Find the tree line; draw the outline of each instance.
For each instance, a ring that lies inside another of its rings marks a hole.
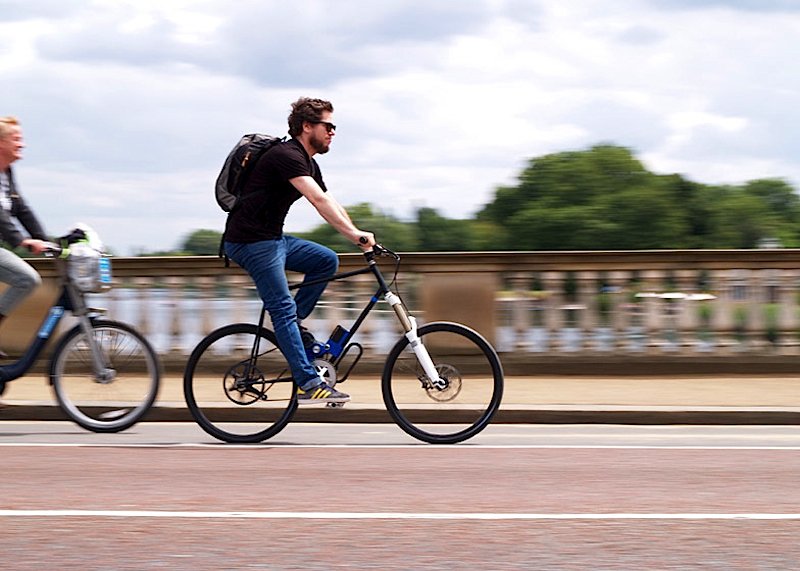
[[[368,204],[351,205],[348,210],[356,225],[375,232],[381,241],[399,251],[575,250],[690,249],[752,248],[766,245],[800,248],[800,198],[789,183],[779,178],[753,180],[740,185],[713,185],[694,182],[679,174],[662,175],[651,172],[626,148],[613,145],[598,145],[586,150],[555,153],[531,159],[519,174],[516,185],[496,188],[493,199],[470,219],[451,219],[432,208],[419,208],[413,221],[403,221]],[[198,255],[217,254],[221,231],[203,229],[193,232],[181,244],[179,253]],[[322,223],[310,231],[294,234],[326,245],[339,252],[353,252],[353,247],[329,225]]]

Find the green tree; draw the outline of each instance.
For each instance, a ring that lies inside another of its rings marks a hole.
[[[721,198],[713,215],[714,219],[714,232],[711,237],[711,247],[718,248],[756,248],[762,238],[774,237],[778,229],[774,219],[767,205],[755,195],[746,192],[741,188],[729,188]]]
[[[607,145],[599,145],[587,151],[560,153],[533,159],[519,177],[519,184],[516,188],[505,187],[498,190],[496,200],[479,213],[478,219],[507,228],[502,246],[508,249],[535,249],[558,250],[589,249],[620,249],[669,247],[673,238],[684,231],[682,222],[671,202],[670,189],[655,176],[647,171],[628,149]]]
[[[464,220],[449,219],[442,216],[435,210],[431,208],[420,208],[417,213],[417,220],[416,224],[419,246],[422,251],[464,251],[473,249],[473,238],[472,233],[473,227]]]
[[[581,250],[681,248],[756,248],[766,239],[778,240],[782,246],[800,247],[800,197],[786,181],[779,179],[758,179],[738,186],[699,184],[677,174],[659,175],[648,171],[628,148],[603,143],[586,150],[555,153],[531,159],[519,175],[516,185],[497,188],[494,198],[471,220],[450,219],[435,209],[423,208],[417,211],[415,222],[403,222],[364,203],[347,208],[357,226],[373,231],[381,243],[396,251],[535,250]],[[186,238],[181,247],[189,254],[217,254],[221,234],[211,230],[197,230]],[[324,223],[307,232],[296,234],[326,245],[339,252],[355,252],[355,247],[329,225]]]
[[[374,233],[378,241],[386,245],[386,247],[396,251],[412,251],[417,249],[418,245],[414,230],[410,224],[404,223],[391,216],[375,210],[369,204],[363,203],[346,208],[351,218],[357,227]],[[324,223],[307,232],[293,234],[325,245],[337,252],[353,252],[357,251],[356,247],[330,225]]]
[[[222,233],[214,230],[206,229],[200,229],[194,231],[183,240],[180,246],[180,250],[190,255],[218,255]]]
[[[493,200],[482,209],[477,220],[505,230],[497,233],[500,248],[509,249],[640,249],[663,248],[754,248],[767,239],[776,239],[784,246],[800,247],[800,198],[789,184],[779,179],[753,180],[741,186],[717,186],[698,184],[678,175],[657,175],[648,171],[627,148],[609,145],[599,145],[585,151],[556,153],[532,159],[520,174],[517,186],[499,187]]]
[[[757,198],[767,211],[764,216],[763,225],[765,235],[761,236],[762,239],[777,239],[784,247],[795,247],[800,246],[800,198],[791,186],[785,181],[778,179],[760,179],[745,183],[743,190],[746,195]]]

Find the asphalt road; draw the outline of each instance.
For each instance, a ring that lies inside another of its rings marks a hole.
[[[144,423],[120,435],[89,434],[68,423],[1,422],[0,431],[4,475],[0,484],[0,567],[11,569],[620,569],[799,569],[800,497],[796,484],[800,466],[800,427],[573,426],[496,425],[462,446],[431,446],[416,442],[392,425],[292,424],[272,441],[251,447],[219,444],[189,423]]]

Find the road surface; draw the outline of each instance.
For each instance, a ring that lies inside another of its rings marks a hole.
[[[144,423],[118,436],[89,434],[68,423],[0,423],[3,475],[0,485],[0,519],[4,569],[558,569],[795,569],[800,567],[800,494],[796,489],[800,467],[800,427],[752,427],[492,426],[472,441],[458,446],[431,446],[416,442],[392,425],[291,425],[273,441],[255,446],[220,445],[189,423]]]

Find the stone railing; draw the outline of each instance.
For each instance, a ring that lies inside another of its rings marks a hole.
[[[766,250],[429,253],[404,253],[398,288],[407,305],[422,321],[449,320],[467,323],[488,337],[502,354],[559,357],[641,355],[789,355],[797,353],[800,340],[800,249]],[[92,297],[91,303],[107,308],[109,317],[132,323],[145,333],[163,355],[185,356],[204,334],[226,323],[257,320],[260,305],[248,276],[236,267],[225,268],[217,257],[114,258],[115,289]],[[375,289],[372,278],[368,275],[331,283],[309,325],[320,337],[329,333],[337,323],[350,324]],[[38,326],[44,298],[55,294],[47,287],[25,305],[14,327],[4,328],[1,340],[4,345],[24,345]],[[359,342],[379,353],[385,353],[400,333],[391,313],[381,302],[376,318],[367,320]],[[364,265],[359,254],[341,255],[341,271],[348,271]],[[32,260],[47,281],[55,275],[52,260]],[[391,261],[380,262],[388,279],[394,274]]]

